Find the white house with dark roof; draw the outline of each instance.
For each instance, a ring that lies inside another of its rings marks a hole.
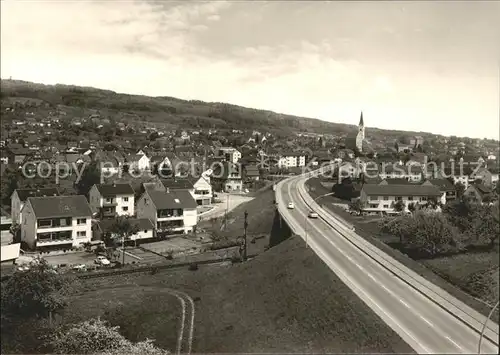
[[[92,211],[84,195],[73,195],[71,196],[33,197],[28,198],[23,209],[23,221],[21,225],[21,240],[28,245],[29,248],[36,249],[48,247],[71,248],[90,241],[92,236],[91,223]]]
[[[60,195],[58,188],[40,188],[38,189],[16,189],[11,196],[11,210],[12,224],[22,224],[22,214],[21,212],[26,201],[30,197],[58,196]]]
[[[168,188],[173,191],[176,190],[185,190],[190,192],[193,197],[196,201],[198,205],[211,205],[211,199],[213,195],[212,191],[212,187],[210,183],[210,177],[203,174],[200,178],[188,177],[184,178],[162,179],[161,181],[166,190]]]
[[[360,200],[365,206],[362,210],[372,212],[389,212],[394,210],[394,204],[401,200],[407,208],[410,203],[427,204],[429,200],[434,200],[439,201],[442,195],[440,189],[428,181],[421,183],[391,184],[384,180],[378,184],[364,184],[361,189],[360,196]]]
[[[137,203],[137,218],[149,218],[155,227],[158,235],[174,232],[188,233],[192,231],[197,223],[197,204],[190,192],[183,190],[171,190],[167,188],[166,190],[147,189],[139,199]]]
[[[131,185],[127,183],[120,184],[97,184],[92,187],[89,192],[89,202],[93,212],[102,212],[102,217],[127,216],[131,216],[135,214],[135,192]]]
[[[150,159],[144,154],[134,154],[126,156],[126,163],[129,167],[129,171],[139,170],[140,171],[149,170],[150,168]]]

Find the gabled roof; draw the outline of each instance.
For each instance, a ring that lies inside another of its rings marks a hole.
[[[125,160],[128,162],[137,162],[146,155],[138,154],[130,154],[125,157]],[[147,156],[146,157],[147,159]]]
[[[455,191],[455,187],[449,180],[445,179],[430,179],[429,181],[435,186],[439,188],[441,192],[454,191]]]
[[[55,196],[59,196],[60,194],[58,189],[56,188],[41,188],[37,189],[18,189],[16,190],[20,201],[24,202],[30,197],[38,197]]]
[[[96,187],[97,189],[103,197],[113,197],[119,195],[133,195],[136,193],[135,192],[131,185],[127,183],[123,183],[119,184],[97,184]]]
[[[197,207],[197,203],[189,192],[185,190],[175,190],[167,192],[165,191],[152,190],[148,190],[147,193],[150,197],[157,210],[164,209],[193,209]]]
[[[188,178],[174,178],[172,179],[161,179],[161,181],[165,188],[168,188],[174,190],[187,190],[192,189],[194,188],[192,180]]]
[[[372,196],[374,195],[379,196],[434,196],[436,197],[441,196],[441,193],[437,187],[432,185],[413,184],[403,185],[393,185],[389,184],[385,185],[364,184],[362,189],[367,195]]]
[[[33,197],[29,197],[27,201],[33,208],[36,218],[43,218],[86,217],[93,216],[89,205],[84,195],[73,195],[71,196]]]

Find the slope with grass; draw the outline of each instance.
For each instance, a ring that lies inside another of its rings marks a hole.
[[[293,237],[246,263],[225,267],[206,267],[194,272],[183,270],[149,276],[122,276],[111,279],[86,281],[87,292],[75,297],[65,319],[102,315],[113,323],[121,326],[124,333],[133,341],[147,337],[156,339],[156,345],[170,350],[175,346],[172,326],[174,310],[170,301],[164,302],[162,288],[167,287],[183,290],[192,296],[196,302],[195,338],[193,352],[206,353],[214,352],[249,353],[280,352],[310,353],[315,352],[343,353],[347,352],[366,353],[409,353],[413,350],[336,277],[324,263],[297,237]]]

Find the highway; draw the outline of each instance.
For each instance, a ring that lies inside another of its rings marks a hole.
[[[282,181],[276,187],[276,198],[280,213],[293,231],[304,238],[306,228],[308,244],[314,251],[339,277],[349,287],[377,314],[419,354],[447,353],[452,354],[461,353],[466,354],[477,353],[479,332],[454,314],[389,270],[350,241],[341,230],[337,230],[328,219],[321,214],[319,219],[307,219],[309,208],[304,198],[306,176],[299,176]],[[498,325],[493,325],[488,331],[489,339],[483,338],[482,353],[498,354]],[[290,201],[296,205],[294,209],[285,208]],[[485,320],[486,316],[474,316]],[[461,304],[457,299],[455,304]]]

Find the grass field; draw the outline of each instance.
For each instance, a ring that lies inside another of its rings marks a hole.
[[[396,249],[391,247],[391,243],[397,242],[397,238],[381,232],[376,220],[365,222],[367,217],[355,217],[343,210],[332,205],[336,201],[334,197],[328,196],[317,201],[323,206],[356,226],[356,233],[384,252],[425,278],[483,314],[488,315],[491,309],[491,304],[499,299],[498,284],[493,277],[498,274],[499,260],[498,251],[492,252],[473,253],[457,255],[450,257],[440,257],[429,260],[414,260]],[[312,179],[306,184],[315,188],[309,192],[313,198],[329,192],[326,188],[319,186],[318,179]],[[499,312],[493,315],[494,320],[498,322]]]
[[[248,353],[281,352],[308,353],[316,352],[325,353],[414,353],[407,344],[397,335],[336,277],[326,265],[297,237],[293,237],[248,262],[226,267],[203,267],[196,271],[179,270],[145,276],[123,276],[100,280],[86,280],[86,291],[74,297],[65,316],[65,321],[73,321],[99,315],[122,327],[122,331],[132,340],[140,340],[148,337],[156,340],[157,345],[170,350],[175,348],[175,328],[178,317],[178,310],[174,300],[162,292],[163,287],[177,288],[186,292],[196,299],[195,339],[192,352],[205,353],[215,352]]]

